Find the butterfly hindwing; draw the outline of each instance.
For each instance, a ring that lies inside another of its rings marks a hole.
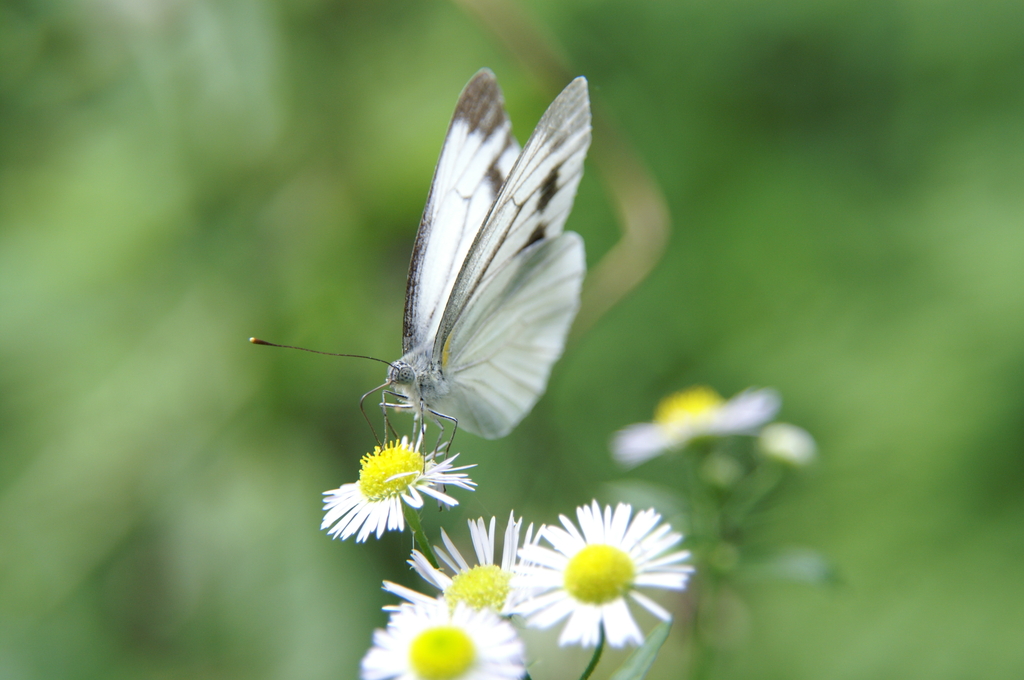
[[[553,364],[561,355],[567,333],[578,308],[580,288],[585,271],[584,245],[578,234],[566,232],[555,238],[545,239],[528,247],[506,262],[480,287],[456,324],[445,347],[443,367],[454,387],[447,399],[436,405],[439,411],[457,415],[460,426],[488,438],[504,437],[529,412],[544,390]]]
[[[446,303],[463,262],[519,153],[519,146],[512,134],[511,123],[505,110],[502,94],[492,72],[484,68],[468,83],[461,94],[447,132],[418,231],[411,261],[406,294],[403,341],[403,352],[434,340]]]

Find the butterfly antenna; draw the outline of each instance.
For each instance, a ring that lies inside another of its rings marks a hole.
[[[392,363],[378,358],[362,355],[335,353],[320,351],[294,346],[274,343],[257,338],[253,337],[249,338],[251,344],[299,350],[328,356],[360,358],[376,361],[392,367]],[[367,422],[379,447],[384,445],[379,438],[373,425],[364,408],[364,400],[371,394],[386,387],[390,382],[381,385],[368,392],[361,397],[359,403],[360,410],[364,418]],[[385,438],[387,435],[388,424],[385,407]],[[393,432],[395,428],[391,428]],[[397,440],[397,432],[395,436]]]
[[[272,343],[252,336],[248,341],[253,344],[282,348],[294,349],[307,352],[330,356],[360,358],[372,360],[392,366],[391,362],[386,361],[378,358],[362,355],[332,353],[294,346]]]

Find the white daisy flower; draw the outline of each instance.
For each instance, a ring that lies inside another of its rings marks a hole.
[[[501,614],[510,614],[518,602],[522,600],[526,593],[512,588],[511,581],[518,563],[519,539],[523,520],[516,521],[512,512],[506,527],[500,566],[494,561],[496,518],[492,517],[488,528],[482,517],[468,522],[476,558],[476,566],[470,566],[442,527],[442,539],[447,550],[435,546],[436,555],[453,571],[454,577],[432,566],[420,551],[414,550],[408,563],[425,580],[440,591],[452,608],[461,602],[474,609],[490,609]],[[432,602],[434,598],[395,583],[384,581],[384,589],[412,603]],[[535,543],[532,523],[526,530],[524,544]],[[384,609],[396,610],[399,606],[389,606]]]
[[[737,434],[755,434],[759,428],[774,417],[781,405],[780,396],[772,389],[745,390],[727,401],[711,388],[704,386],[696,386],[668,396],[660,402],[655,412],[654,422],[630,425],[614,435],[611,444],[613,455],[618,462],[630,466],[639,464],[668,450],[681,448],[694,439],[705,436],[721,436]]]
[[[767,456],[781,462],[796,466],[802,466],[811,462],[816,457],[816,443],[812,436],[804,429],[794,425],[779,422],[770,424],[764,427],[759,436],[758,441],[760,450]]]
[[[525,675],[524,648],[510,623],[489,610],[476,610],[461,604],[451,610],[442,597],[427,602],[403,605],[392,614],[386,629],[379,629],[374,632],[373,645],[361,662],[361,676],[363,680],[384,680],[395,678],[402,680],[518,680]]]
[[[585,647],[597,645],[602,627],[609,645],[615,647],[642,642],[643,637],[627,605],[626,596],[661,619],[670,620],[669,612],[638,591],[642,587],[682,590],[694,568],[681,563],[690,557],[689,551],[666,552],[683,539],[666,524],[658,524],[662,516],[652,509],[640,512],[630,521],[632,509],[630,505],[605,506],[603,514],[596,500],[591,505],[576,508],[580,530],[564,515],[559,517],[564,528],[545,526],[538,532],[553,548],[526,544],[519,553],[528,562],[520,567],[514,585],[542,593],[519,605],[516,611],[528,617],[526,624],[545,629],[569,617],[559,639],[560,646],[578,643]]]
[[[357,532],[356,541],[363,542],[374,532],[379,540],[385,530],[404,530],[405,522],[402,501],[416,510],[423,506],[423,493],[452,507],[459,502],[441,490],[445,485],[471,490],[476,486],[465,473],[458,472],[475,466],[452,467],[458,454],[441,462],[434,461],[433,454],[425,456],[409,444],[404,436],[400,442],[392,442],[383,448],[379,446],[362,458],[359,481],[325,492],[324,510],[325,514],[320,529],[327,529],[330,536],[346,539]]]

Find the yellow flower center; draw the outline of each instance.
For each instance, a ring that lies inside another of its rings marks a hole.
[[[416,676],[428,680],[453,680],[463,675],[472,665],[477,654],[472,640],[462,629],[454,626],[438,626],[421,632],[411,643],[409,653],[409,663]]]
[[[686,390],[675,393],[663,399],[656,408],[654,421],[660,425],[670,427],[708,417],[724,403],[724,399],[710,387],[702,386],[695,386]]]
[[[571,559],[564,573],[564,585],[568,593],[580,602],[597,605],[607,603],[620,597],[628,591],[635,575],[635,566],[631,558],[620,549],[608,545],[596,544],[586,546]]]
[[[510,582],[512,574],[495,565],[479,565],[454,575],[450,586],[444,592],[445,599],[453,610],[458,602],[462,602],[476,610],[487,608],[497,612],[502,610],[510,591]]]
[[[360,490],[369,501],[381,501],[401,494],[417,479],[424,466],[423,456],[409,447],[405,442],[393,442],[384,448],[376,447],[373,452],[365,455],[361,460],[361,469],[359,482]]]

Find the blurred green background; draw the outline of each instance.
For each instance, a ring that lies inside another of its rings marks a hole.
[[[394,534],[366,545],[328,540],[319,530],[321,492],[354,479],[360,457],[374,443],[355,403],[385,376],[380,364],[252,347],[249,335],[326,350],[398,358],[407,259],[447,122],[462,85],[483,65],[496,71],[521,142],[554,94],[461,7],[439,1],[25,0],[0,3],[0,678],[351,678],[383,615],[381,577],[417,585],[404,566],[410,539]],[[808,428],[818,439],[821,459],[790,485],[748,536],[753,545],[813,546],[838,566],[840,583],[831,588],[750,580],[738,586],[713,678],[1007,678],[1024,676],[1024,9],[1019,1],[929,2],[526,0],[525,10],[579,74],[663,187],[675,226],[663,259],[649,279],[568,348],[535,412],[507,439],[492,443],[461,433],[456,447],[480,465],[458,511],[427,517],[464,540],[464,518],[515,511],[540,524],[596,496],[610,502],[621,479],[671,479],[673,459],[660,459],[625,475],[608,459],[607,437],[627,423],[648,420],[659,397],[692,383],[708,383],[728,395],[753,384],[777,387],[784,397],[782,418]],[[568,227],[584,236],[592,265],[616,242],[619,229],[598,172],[590,164]],[[577,675],[587,655],[553,648],[541,635],[536,680]],[[651,677],[680,678],[686,624],[678,624]]]

